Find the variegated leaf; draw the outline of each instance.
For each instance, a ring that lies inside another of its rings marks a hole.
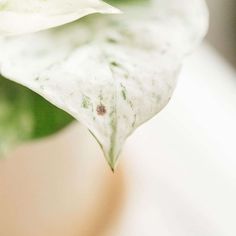
[[[175,87],[178,74],[184,58],[202,39],[206,32],[208,19],[206,7],[203,0],[155,0],[148,6],[124,8],[125,15],[109,16],[97,16],[89,17],[81,21],[48,31],[25,36],[1,39],[0,44],[0,72],[6,77],[30,88],[44,97],[52,103],[68,112],[86,126],[96,138],[100,144],[107,160],[111,167],[114,168],[119,154],[126,139],[136,128],[159,112],[169,101]]]
[[[0,0],[0,36],[13,35],[23,34],[31,32],[34,32],[54,27],[68,23],[76,20],[87,15],[94,13],[119,13],[120,11],[114,8],[102,1],[98,0]]]

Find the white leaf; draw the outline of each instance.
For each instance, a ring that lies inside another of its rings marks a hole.
[[[0,40],[0,72],[6,77],[30,88],[72,115],[87,127],[99,142],[111,167],[114,168],[121,149],[126,139],[136,128],[159,112],[169,101],[176,84],[177,76],[184,58],[203,38],[207,29],[208,16],[205,4],[200,0],[172,0],[157,0],[150,6],[124,9],[125,14],[117,16],[91,17],[79,22],[55,29],[31,35],[4,39]]]
[[[0,0],[0,36],[15,35],[23,34],[42,30],[62,25],[76,20],[87,15],[94,13],[117,13],[121,12],[118,9],[114,8],[100,0]]]

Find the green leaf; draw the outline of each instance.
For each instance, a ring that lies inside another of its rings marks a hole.
[[[121,13],[118,9],[114,8],[100,0],[42,0],[0,0],[0,36],[12,35],[16,35],[39,31],[42,30],[62,25],[76,20],[87,15],[94,13]]]
[[[199,43],[205,35],[207,29],[208,17],[206,6],[202,0],[157,0],[146,6],[133,5],[123,9],[126,14],[114,16],[97,16],[87,17],[81,21],[55,29],[30,35],[8,38],[0,40],[0,72],[6,77],[24,85],[40,94],[53,104],[69,113],[87,127],[99,142],[106,158],[112,169],[115,167],[119,154],[126,139],[135,129],[158,113],[168,103],[174,90],[183,60]]]
[[[0,157],[9,151],[8,150],[19,144],[23,142],[48,136],[60,130],[72,122],[73,118],[69,115],[63,111],[54,106],[43,98],[37,94],[26,88],[20,85],[10,81],[0,76]]]

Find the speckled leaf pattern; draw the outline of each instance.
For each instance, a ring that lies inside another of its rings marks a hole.
[[[173,92],[181,65],[186,55],[190,53],[203,38],[207,29],[208,15],[204,1],[198,0],[156,0],[144,7],[123,7],[124,15],[92,16],[75,23],[47,31],[25,36],[0,39],[0,72],[6,77],[30,88],[43,96],[52,103],[72,115],[88,128],[98,141],[101,146],[106,158],[112,169],[115,167],[119,154],[126,139],[136,128],[159,112],[169,101]]]
[[[93,13],[119,13],[119,10],[109,5],[102,1],[98,0],[0,0],[0,36],[24,34],[27,33],[34,32],[61,25],[74,21],[80,18]]]

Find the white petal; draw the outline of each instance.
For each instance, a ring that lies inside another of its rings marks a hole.
[[[32,32],[36,32],[42,30],[58,26],[74,21],[80,18],[93,13],[119,13],[119,10],[99,0],[0,0],[0,36],[18,35]]]
[[[93,17],[60,28],[27,36],[0,40],[0,71],[4,76],[28,87],[40,94],[57,106],[68,112],[89,128],[100,144],[110,165],[113,169],[119,153],[127,137],[141,124],[154,116],[168,103],[176,84],[177,76],[184,58],[202,39],[206,33],[208,16],[204,2],[200,0],[192,0],[190,5],[188,0],[156,0],[152,6],[124,9],[125,14],[118,16],[108,16],[101,18]]]

